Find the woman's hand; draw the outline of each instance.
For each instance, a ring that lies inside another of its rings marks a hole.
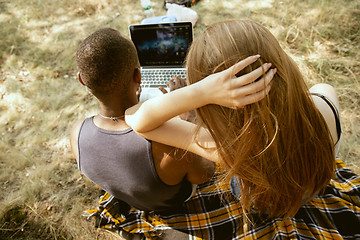
[[[218,104],[226,107],[235,108],[239,108],[258,101],[264,98],[270,89],[270,82],[277,69],[272,70],[265,74],[260,80],[256,81],[270,68],[271,64],[265,64],[252,72],[236,78],[236,74],[248,65],[256,61],[260,56],[252,56],[236,64],[230,68],[221,72],[211,75],[200,81],[188,86],[184,87],[163,95],[148,100],[143,103],[134,106],[126,110],[125,115],[126,123],[139,133],[143,133],[155,129],[168,120],[185,112],[210,104]]]
[[[246,58],[231,67],[221,72],[210,75],[197,83],[201,85],[204,94],[203,96],[207,98],[206,102],[220,105],[231,108],[240,108],[263,99],[270,90],[271,86],[271,80],[276,72],[276,68],[268,71],[271,66],[271,63],[266,63],[250,73],[237,77],[236,74],[249,65],[257,60],[261,56],[257,55]],[[262,76],[261,80],[255,81]]]

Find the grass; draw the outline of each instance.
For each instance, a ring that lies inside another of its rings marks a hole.
[[[0,0],[0,133],[0,185],[2,193],[0,197],[0,239],[113,239],[114,235],[95,228],[81,216],[83,210],[96,207],[98,191],[91,182],[80,174],[69,148],[69,132],[72,125],[78,119],[98,112],[95,101],[75,79],[77,70],[75,65],[74,54],[78,45],[84,38],[95,30],[102,27],[113,27],[128,36],[128,24],[138,23],[145,17],[141,8],[140,1],[128,0],[117,1],[99,0],[66,0],[62,1],[40,0]],[[360,82],[357,78],[360,74],[359,41],[360,5],[358,1],[340,0],[283,0],[230,0],[226,1],[202,0],[192,8],[199,13],[199,19],[194,29],[195,37],[213,22],[234,18],[250,18],[267,26],[279,40],[281,44],[299,65],[307,80],[309,86],[321,82],[331,83],[337,89],[341,105],[341,114],[344,133],[340,156],[353,171],[360,174]],[[165,15],[166,11],[162,7],[164,1],[152,0],[155,15]]]

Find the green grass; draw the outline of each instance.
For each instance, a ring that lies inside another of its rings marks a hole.
[[[0,133],[0,185],[2,194],[0,196],[0,239],[113,239],[113,235],[96,229],[81,216],[83,210],[96,207],[98,191],[93,184],[79,173],[69,146],[69,130],[77,119],[89,116],[97,112],[97,107],[94,100],[77,81],[75,77],[77,72],[74,56],[78,44],[87,36],[98,28],[113,27],[128,36],[128,24],[139,23],[144,17],[140,1],[128,0],[115,1],[99,0],[66,0],[62,1],[40,0],[0,0]],[[199,19],[194,30],[195,37],[209,25],[220,20],[236,18],[249,18],[257,21],[268,27],[278,39],[283,47],[299,65],[310,86],[316,83],[325,82],[334,85],[339,95],[344,135],[339,157],[354,171],[360,174],[360,83],[358,78],[360,74],[359,41],[360,5],[358,1],[340,0],[287,0],[283,1],[271,0],[255,0],[251,1],[235,0],[222,1],[212,0],[201,0],[193,9],[199,13]],[[162,7],[164,1],[152,0],[156,15],[165,15],[166,11]]]

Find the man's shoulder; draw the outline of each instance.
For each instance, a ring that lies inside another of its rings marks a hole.
[[[185,174],[195,161],[200,157],[188,151],[171,146],[163,144],[156,142],[152,142],[152,153],[155,164],[160,164],[161,168],[177,172],[181,172]]]
[[[182,149],[176,148],[172,146],[167,145],[160,143],[152,141],[152,151],[154,155],[155,155],[159,154],[160,156],[164,154],[165,154],[173,160],[177,159],[177,160],[185,158],[190,158],[188,157],[193,156],[193,153],[187,151]]]
[[[152,152],[154,164],[158,175],[163,182],[169,185],[175,185],[179,183],[183,180],[187,173],[188,165],[187,157],[183,150],[178,149],[171,146],[166,145],[156,142],[152,142]]]
[[[78,158],[77,141],[79,133],[81,127],[83,122],[84,122],[84,119],[79,119],[81,120],[77,120],[73,126],[70,132],[70,141],[71,149],[73,153],[75,158],[77,159]]]
[[[83,123],[85,119],[81,119],[77,120],[74,124],[71,129],[71,133],[70,131],[71,136],[76,135],[78,134],[82,124]]]

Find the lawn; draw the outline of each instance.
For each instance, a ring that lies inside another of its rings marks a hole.
[[[0,197],[0,239],[113,239],[113,235],[94,228],[93,222],[87,222],[82,215],[83,210],[96,207],[99,192],[92,183],[80,174],[69,148],[69,132],[76,119],[87,117],[98,112],[95,100],[76,80],[77,71],[74,56],[78,45],[87,36],[98,28],[111,27],[128,36],[128,25],[138,23],[145,17],[139,0],[65,0],[61,1],[45,0],[0,0],[0,133],[0,185],[2,193]],[[223,0],[201,0],[191,8],[198,13],[199,19],[194,28],[195,37],[210,24],[224,19],[247,18],[260,22],[271,30],[288,54],[294,58],[304,75],[309,86],[322,82],[332,84],[337,90],[341,106],[341,113],[344,135],[339,157],[354,171],[360,173],[360,65],[360,5],[359,1],[343,0]],[[154,11],[157,16],[166,14],[161,0],[152,0]]]

